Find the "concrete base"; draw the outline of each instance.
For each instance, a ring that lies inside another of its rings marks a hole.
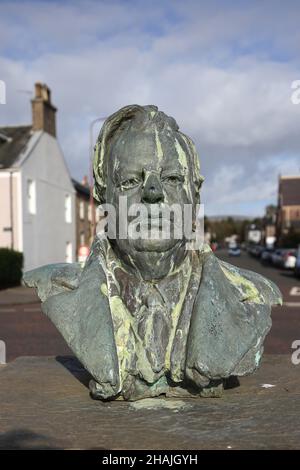
[[[259,371],[254,375],[240,379],[240,385],[225,391],[223,398],[207,399],[168,399],[160,398],[132,403],[120,401],[102,403],[91,399],[87,387],[90,376],[83,369],[76,359],[69,357],[22,357],[5,366],[0,366],[0,449],[197,449],[300,449],[300,366],[292,365],[290,356],[266,355]],[[262,387],[265,383],[274,387]]]

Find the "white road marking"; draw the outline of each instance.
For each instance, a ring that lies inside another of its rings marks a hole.
[[[266,389],[275,387],[275,385],[271,384],[261,384],[262,389],[263,388],[267,388]]]
[[[15,307],[13,308],[0,308],[0,313],[13,313],[17,311],[17,308]],[[40,312],[41,310],[41,308],[39,307],[31,307],[29,308],[23,308],[23,312]],[[19,306],[22,307],[22,305]],[[21,311],[21,310],[22,309],[18,310]]]
[[[36,312],[41,311],[41,308],[39,307],[35,307],[33,308],[24,308],[24,312]]]
[[[273,308],[277,308],[286,307],[295,308],[300,307],[300,302],[283,302],[282,306],[280,305],[274,305]]]
[[[284,301],[283,306],[288,307],[300,307],[300,302],[285,302]]]
[[[297,287],[293,287],[290,291],[290,296],[300,296],[300,287],[296,286]]]

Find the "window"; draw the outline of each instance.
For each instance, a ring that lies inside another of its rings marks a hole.
[[[71,242],[67,242],[66,244],[66,248],[65,261],[68,263],[72,263],[72,244]]]
[[[28,212],[31,214],[36,214],[36,190],[35,181],[34,181],[30,179],[27,182],[27,198]]]
[[[82,231],[80,234],[80,246],[86,245],[85,244],[85,233]]]
[[[89,204],[88,207],[88,221],[91,222],[92,220],[92,211],[91,204]]]
[[[80,201],[79,206],[79,216],[81,220],[84,220],[85,214],[84,201]]]
[[[71,196],[67,194],[65,197],[65,220],[67,223],[71,223],[72,221],[72,211]]]
[[[97,224],[100,220],[101,217],[102,219],[102,214],[104,217],[104,212],[101,212],[100,206],[99,208],[98,206],[95,210],[95,221]]]

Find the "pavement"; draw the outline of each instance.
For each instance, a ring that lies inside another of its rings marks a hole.
[[[1,420],[0,449],[96,449],[100,450],[151,449],[188,449],[300,449],[299,417],[300,413],[300,366],[293,365],[287,355],[266,355],[263,360],[261,368],[252,376],[240,378],[240,385],[224,391],[223,398],[196,398],[182,399],[160,398],[141,400],[137,402],[112,401],[108,402],[95,401],[90,398],[87,386],[90,376],[73,357],[22,357],[0,368],[0,388]]]
[[[103,402],[91,400],[88,389],[89,375],[74,357],[63,339],[54,326],[41,312],[40,302],[33,290],[22,287],[0,291],[0,340],[5,341],[7,365],[0,365],[0,449],[200,449],[296,449],[300,447],[299,417],[300,413],[300,365],[291,364],[292,343],[300,338],[300,282],[291,273],[262,264],[244,252],[240,258],[229,258],[226,251],[218,251],[217,256],[238,266],[258,272],[274,281],[283,292],[284,306],[272,308],[273,326],[266,340],[262,365],[256,373],[248,377],[240,378],[240,386],[225,391],[223,398],[213,399],[196,398],[181,400],[158,398],[131,403],[122,401]]]
[[[24,286],[18,286],[11,288],[0,290],[0,311],[7,306],[21,305],[30,304],[40,304],[40,301],[34,289],[30,289]]]
[[[72,354],[70,350],[63,339],[54,326],[41,312],[40,302],[33,289],[19,287],[0,291],[0,339],[6,342],[6,361],[9,362],[20,356],[42,356]],[[273,326],[265,341],[265,354],[292,354],[292,343],[296,340],[300,340],[300,279],[295,278],[292,272],[262,265],[258,259],[251,257],[245,252],[238,258],[228,256],[227,251],[221,250],[216,252],[217,256],[237,266],[255,271],[274,281],[279,287],[283,294],[284,306],[273,308],[272,313]]]
[[[44,356],[62,354],[71,354],[71,350],[68,347],[65,341],[50,320],[41,312],[41,302],[34,290],[23,286],[0,290],[0,341],[4,341],[5,345],[5,355],[4,362],[9,362],[20,356]],[[0,363],[4,361],[1,355]]]

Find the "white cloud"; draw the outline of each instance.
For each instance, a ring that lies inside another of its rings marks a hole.
[[[273,2],[272,15],[266,16],[268,2],[250,2],[254,6],[215,9],[218,2],[184,2],[155,2],[150,5],[145,2],[102,2],[42,3],[27,1],[21,10],[19,2],[1,2],[0,36],[3,51],[0,60],[0,78],[7,82],[7,104],[0,120],[1,124],[27,122],[30,118],[28,96],[16,90],[33,89],[34,81],[41,80],[51,86],[54,104],[59,108],[58,121],[59,137],[72,173],[77,178],[88,172],[88,126],[93,118],[109,114],[129,103],[156,104],[165,112],[174,116],[181,128],[195,140],[201,158],[202,170],[206,177],[203,194],[207,212],[233,213],[240,209],[261,212],[265,203],[275,196],[278,173],[288,167],[297,172],[299,164],[300,142],[299,136],[300,106],[290,104],[291,82],[300,78],[300,62],[297,56],[300,42],[295,43],[295,37],[300,39],[294,9],[299,14],[300,5],[291,1],[292,10]]]

